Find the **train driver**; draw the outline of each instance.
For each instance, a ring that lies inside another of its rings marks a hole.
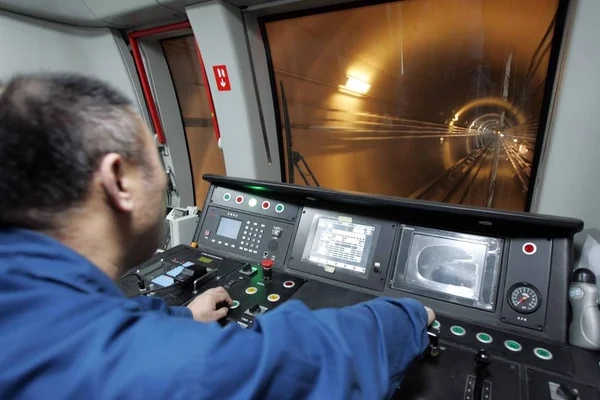
[[[426,328],[434,319],[433,312],[414,300],[381,298],[346,308],[311,311],[300,301],[289,301],[258,319],[253,329],[244,329],[235,324],[223,328],[214,321],[226,315],[227,308],[215,309],[216,303],[232,300],[223,288],[206,291],[187,307],[168,307],[159,298],[126,298],[114,281],[125,271],[150,257],[159,244],[165,209],[164,198],[166,179],[156,148],[144,122],[124,96],[101,81],[77,75],[38,74],[14,77],[0,94],[0,333],[0,399],[80,398],[199,399],[299,398],[330,399],[384,398],[390,396],[401,381],[409,364],[423,352],[428,342]]]

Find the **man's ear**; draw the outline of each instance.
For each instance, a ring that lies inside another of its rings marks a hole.
[[[103,157],[100,163],[99,170],[100,182],[110,204],[118,211],[126,213],[133,211],[133,200],[132,196],[129,176],[127,176],[127,167],[123,159],[119,154],[113,153],[109,153]]]

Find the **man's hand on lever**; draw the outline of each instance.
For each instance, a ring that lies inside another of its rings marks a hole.
[[[230,296],[223,287],[216,287],[208,290],[197,297],[187,306],[192,312],[194,320],[201,322],[213,322],[225,317],[228,311],[228,307],[232,304],[232,300]]]

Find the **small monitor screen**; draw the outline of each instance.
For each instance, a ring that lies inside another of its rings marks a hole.
[[[461,234],[445,231],[436,231],[420,228],[416,228],[411,235],[404,236],[411,242],[407,253],[400,251],[399,258],[405,260],[404,278],[402,283],[402,274],[396,273],[393,286],[400,287],[404,284],[436,293],[452,302],[464,303],[479,308],[487,310],[493,310],[500,266],[501,241],[497,239],[472,235]]]
[[[224,217],[221,217],[217,230],[216,234],[220,236],[226,237],[232,239],[237,239],[240,229],[242,222],[238,220],[233,219]]]
[[[353,223],[342,218],[336,219],[316,216],[316,226],[313,222],[313,230],[308,239],[303,258],[306,261],[322,265],[348,270],[360,274],[365,274],[376,228],[372,226]]]

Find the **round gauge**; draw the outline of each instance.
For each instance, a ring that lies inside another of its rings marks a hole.
[[[541,296],[538,290],[532,285],[525,283],[521,283],[515,285],[510,288],[508,300],[511,307],[516,311],[522,314],[528,314],[537,310],[541,304]]]

